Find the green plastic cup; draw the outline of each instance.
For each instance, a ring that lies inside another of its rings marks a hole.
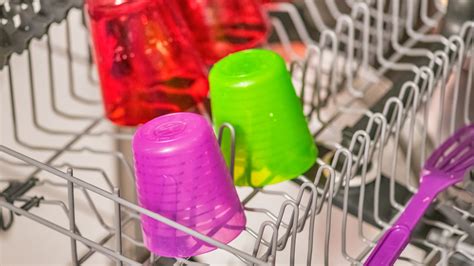
[[[226,122],[234,126],[236,133],[236,152],[234,176],[234,181],[237,186],[245,186],[260,187],[292,179],[308,170],[315,162],[318,152],[308,128],[299,99],[296,94],[284,61],[279,55],[269,50],[251,49],[232,54],[222,59],[213,66],[209,75],[211,100],[214,125],[216,129]],[[226,133],[223,140],[222,148],[228,162],[230,155],[230,135]]]

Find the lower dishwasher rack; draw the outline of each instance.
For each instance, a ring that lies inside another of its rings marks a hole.
[[[0,140],[0,263],[9,265],[22,262],[29,254],[50,253],[36,264],[46,264],[57,253],[65,254],[71,264],[165,265],[246,264],[269,265],[335,265],[362,264],[379,238],[404,208],[404,204],[417,189],[418,172],[430,151],[458,127],[472,123],[473,110],[474,21],[465,21],[456,34],[446,37],[436,31],[450,9],[437,1],[354,1],[309,0],[265,5],[270,18],[273,32],[266,46],[285,56],[312,132],[321,154],[311,170],[289,182],[262,188],[238,188],[249,221],[246,230],[232,244],[226,245],[140,207],[135,203],[133,163],[129,147],[133,129],[113,127],[103,116],[97,81],[81,9],[73,6],[62,21],[48,26],[44,35],[27,41],[24,50],[9,54],[0,74],[1,125]],[[464,225],[474,226],[474,176],[470,177],[441,196],[424,218],[397,264],[441,264],[472,265],[474,261],[474,241]],[[161,258],[145,251],[139,227],[141,213],[217,247],[218,251],[192,258]],[[50,241],[51,229],[61,236],[56,245],[45,244]],[[199,111],[209,118],[207,107],[202,105]],[[26,247],[28,242],[34,242],[38,252]],[[455,214],[443,215],[446,206]],[[20,241],[12,234],[22,234]],[[230,125],[220,130],[233,130]]]

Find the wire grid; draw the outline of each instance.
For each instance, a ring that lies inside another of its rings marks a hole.
[[[263,213],[268,219],[255,228],[247,227],[244,233],[254,239],[254,245],[242,250],[219,242],[140,207],[121,197],[119,188],[104,169],[79,165],[66,159],[69,154],[88,154],[115,158],[131,181],[135,178],[130,158],[120,151],[99,149],[86,145],[79,147],[75,145],[89,138],[105,138],[123,141],[129,140],[132,135],[114,130],[100,130],[101,125],[109,123],[100,115],[77,113],[61,108],[57,98],[59,88],[55,86],[54,75],[68,75],[68,97],[78,102],[92,107],[100,105],[100,101],[82,96],[74,81],[85,78],[96,84],[92,62],[73,53],[73,42],[88,42],[71,33],[69,17],[65,19],[65,49],[54,48],[55,40],[48,32],[43,40],[47,54],[48,84],[37,85],[34,81],[38,71],[33,68],[33,40],[25,54],[29,70],[27,86],[21,86],[30,97],[32,125],[35,130],[67,139],[65,143],[55,146],[44,145],[22,138],[22,122],[15,78],[15,66],[11,61],[2,72],[8,77],[8,85],[1,95],[8,98],[7,112],[11,112],[11,124],[2,127],[12,132],[15,150],[0,144],[2,163],[20,169],[29,169],[23,178],[38,177],[37,186],[50,186],[67,191],[68,201],[49,200],[46,194],[40,205],[52,205],[61,209],[68,218],[69,225],[62,225],[20,208],[20,203],[30,201],[32,196],[23,196],[15,205],[0,198],[0,206],[40,223],[71,238],[71,261],[76,264],[84,263],[95,253],[103,254],[119,264],[139,265],[143,262],[125,256],[122,249],[125,242],[140,247],[144,246],[142,240],[126,233],[125,229],[132,224],[139,223],[139,214],[147,215],[189,234],[233,255],[246,264],[272,265],[276,263],[295,265],[296,248],[306,247],[305,264],[312,265],[315,238],[324,238],[324,257],[321,263],[330,265],[331,240],[334,236],[332,227],[333,199],[338,194],[343,194],[340,253],[349,264],[360,264],[375,244],[377,237],[368,236],[364,229],[364,214],[367,184],[375,182],[373,215],[379,227],[388,228],[392,220],[383,220],[379,214],[380,200],[389,200],[394,212],[403,211],[403,203],[397,201],[396,175],[404,176],[406,188],[415,193],[416,187],[412,178],[413,157],[419,156],[422,163],[432,148],[430,142],[437,144],[446,136],[442,128],[444,119],[450,121],[449,132],[454,132],[458,106],[463,106],[463,124],[471,124],[470,99],[472,84],[473,60],[464,60],[474,53],[473,38],[473,21],[465,23],[458,36],[447,37],[425,34],[434,27],[443,15],[443,6],[431,17],[427,13],[428,0],[419,1],[420,11],[404,1],[392,1],[385,10],[385,1],[345,1],[352,13],[343,13],[333,1],[324,1],[332,17],[337,18],[334,28],[325,24],[316,4],[309,0],[303,4],[320,34],[318,40],[313,40],[296,6],[286,3],[266,5],[268,12],[287,14],[307,51],[303,56],[295,51],[290,41],[288,29],[277,16],[271,15],[271,23],[281,46],[291,61],[290,69],[316,140],[324,143],[325,139],[320,139],[326,129],[336,127],[337,118],[352,113],[360,113],[369,119],[365,129],[356,131],[347,146],[337,143],[325,143],[333,148],[333,158],[329,162],[318,159],[315,164],[316,174],[296,177],[300,185],[298,192],[293,194],[268,188],[254,189],[242,200],[246,213]],[[426,264],[432,261],[446,262],[456,254],[461,254],[469,260],[474,261],[473,247],[469,244],[468,234],[457,225],[426,218],[421,222],[435,227],[427,239],[413,239],[413,243],[423,247],[428,251],[421,262],[405,256],[399,259],[415,264]],[[386,100],[382,113],[374,113],[367,109],[353,107],[353,103],[369,95],[370,86],[377,82],[360,76],[363,70],[372,70],[378,78],[388,71],[405,71],[414,73],[414,78],[404,83],[399,94]],[[108,234],[100,240],[84,237],[76,218],[77,193],[83,193],[87,204]],[[49,110],[62,119],[78,121],[83,127],[57,129],[39,119],[36,94],[39,88],[50,96]],[[358,178],[357,228],[347,228],[350,185]],[[252,200],[260,195],[279,198],[284,201],[277,213],[264,207],[251,207]],[[106,223],[91,194],[96,194],[111,201],[114,207],[112,224]],[[74,175],[78,170],[100,175],[107,185],[102,188]],[[390,195],[381,195],[382,163],[389,160]],[[355,229],[364,248],[356,254],[350,254],[347,233]],[[423,66],[398,62],[403,55],[427,57],[430,63]],[[437,116],[427,110],[435,100],[442,106],[452,106],[451,114]],[[443,48],[435,51],[411,47],[419,41],[441,43]],[[465,91],[459,87],[461,70],[466,63],[471,78]],[[455,75],[455,95],[450,100],[444,95],[450,75]],[[66,70],[54,68],[54,57],[67,58]],[[472,211],[456,207],[456,211],[468,222],[474,217]],[[404,166],[400,171],[401,160],[397,154],[400,149],[406,150]],[[430,137],[428,131],[430,121],[437,126],[436,135]],[[175,260],[177,264],[200,264],[183,258]],[[81,243],[87,247],[87,252],[79,255],[77,246]],[[390,45],[396,52],[389,58],[384,57]],[[316,236],[314,232],[317,227],[325,227],[324,233]],[[74,70],[80,67],[85,69],[79,77]],[[220,131],[232,130],[232,125],[224,125]],[[407,135],[407,147],[402,147],[403,135]],[[324,216],[323,223],[316,224],[317,216]],[[414,146],[417,139],[422,139],[420,149]],[[326,55],[334,59],[330,65],[324,59]],[[355,86],[355,79],[364,81],[362,85]],[[414,17],[421,26],[414,29]],[[42,160],[36,160],[27,154],[32,153]],[[288,256],[281,258],[281,254],[289,249]],[[55,178],[41,178],[46,173]],[[464,187],[457,186],[460,193],[465,191]],[[398,43],[403,38],[408,38],[403,44]],[[112,240],[113,246],[104,246]],[[152,255],[151,260],[160,259]],[[437,98],[432,97],[440,90]],[[460,105],[464,95],[465,103]],[[447,244],[451,238],[457,239]]]

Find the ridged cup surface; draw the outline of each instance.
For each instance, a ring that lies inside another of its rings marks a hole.
[[[155,118],[138,129],[133,139],[133,147],[135,162],[137,194],[139,205],[195,230],[225,243],[229,242],[239,235],[245,227],[246,221],[243,210],[211,126],[202,116],[190,113],[177,113]],[[143,214],[141,218],[145,243],[148,249],[158,255],[168,257],[187,257],[194,256],[216,249],[185,233],[174,229]]]

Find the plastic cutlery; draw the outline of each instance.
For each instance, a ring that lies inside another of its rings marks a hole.
[[[465,175],[474,165],[474,123],[459,130],[452,136],[448,139],[436,150],[432,154],[426,162],[421,174],[419,189],[412,198],[401,215],[392,227],[383,235],[370,255],[364,265],[370,266],[377,265],[393,265],[409,242],[411,233],[430,205],[439,193],[451,186],[462,181]]]

